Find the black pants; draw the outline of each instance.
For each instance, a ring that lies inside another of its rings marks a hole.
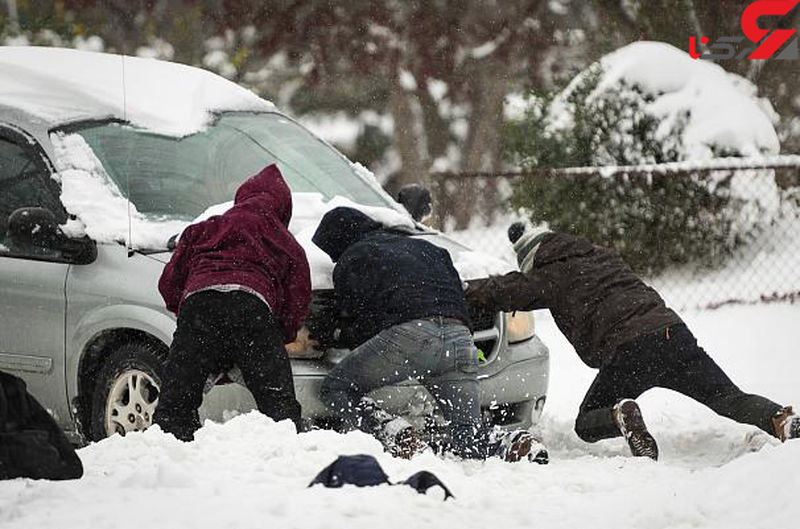
[[[158,407],[154,419],[164,430],[183,440],[192,440],[195,432],[200,426],[198,409],[202,403],[204,384],[209,375],[227,371],[235,365],[240,369],[246,385],[254,397],[259,411],[277,421],[290,418],[300,428],[301,408],[295,396],[291,367],[283,342],[280,326],[265,303],[252,294],[240,291],[224,292],[210,290],[196,293],[188,297],[181,309],[166,365]]]
[[[781,410],[781,406],[763,397],[742,392],[697,343],[696,339],[685,324],[677,324],[620,346],[610,364],[602,368],[589,389],[580,408],[575,427],[576,433],[585,441],[592,442],[621,435],[612,418],[612,407],[624,398],[635,399],[650,388],[659,387],[674,390],[707,406],[718,414],[739,422],[756,426],[772,435],[776,435],[770,418]]]

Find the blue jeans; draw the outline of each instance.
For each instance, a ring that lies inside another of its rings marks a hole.
[[[447,319],[435,318],[430,320],[414,320],[386,329],[358,347],[329,373],[322,385],[321,395],[323,402],[342,418],[346,427],[376,434],[383,427],[374,404],[362,399],[368,393],[378,388],[411,379],[417,380],[426,387],[435,400],[447,424],[445,445],[457,456],[472,458],[485,458],[487,454],[488,432],[481,423],[477,352],[469,330],[465,325]]]

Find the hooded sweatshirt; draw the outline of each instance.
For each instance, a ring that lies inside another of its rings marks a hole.
[[[189,294],[217,286],[239,286],[256,293],[268,304],[272,312],[281,324],[286,344],[293,341],[307,314],[311,292],[309,265],[304,251],[287,229],[292,215],[292,194],[275,164],[267,167],[241,185],[236,194],[233,207],[225,213],[190,226],[183,232],[170,261],[163,271],[159,283],[159,290],[169,310],[178,315],[182,303]]]
[[[336,265],[332,274],[339,312],[343,323],[341,343],[354,348],[387,328],[413,320],[439,316],[456,319],[469,325],[469,315],[460,278],[447,251],[424,240],[401,233],[387,230],[358,210],[341,207],[330,211],[323,218],[313,238],[313,242],[329,255]]]
[[[598,368],[605,366],[612,360],[618,347],[639,337],[680,322],[680,318],[666,306],[659,294],[640,279],[615,251],[592,245],[587,240],[562,233],[533,233],[529,231],[517,240],[514,246],[522,272],[514,272],[471,285],[467,295],[471,302],[477,305],[504,311],[550,309],[555,322],[588,366]]]

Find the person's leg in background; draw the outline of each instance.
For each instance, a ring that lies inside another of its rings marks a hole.
[[[202,403],[204,385],[208,375],[220,371],[218,366],[220,345],[227,337],[221,336],[217,325],[220,314],[225,309],[220,304],[219,293],[209,292],[201,292],[188,297],[181,310],[165,367],[158,404],[153,420],[166,432],[183,441],[190,441],[194,439],[194,432],[201,427],[197,410]]]

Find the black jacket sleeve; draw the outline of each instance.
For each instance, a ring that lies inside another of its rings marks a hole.
[[[365,337],[363,327],[372,327],[366,320],[376,312],[373,298],[376,292],[380,290],[381,279],[379,270],[373,257],[366,252],[360,251],[351,251],[342,256],[334,268],[333,277],[341,333],[339,339],[340,345],[351,348],[361,343]]]
[[[471,283],[466,292],[467,301],[474,306],[487,309],[507,312],[520,311],[526,311],[547,308],[547,284],[546,280],[536,275],[526,274],[519,272],[511,272],[503,276],[494,276],[484,280]]]

